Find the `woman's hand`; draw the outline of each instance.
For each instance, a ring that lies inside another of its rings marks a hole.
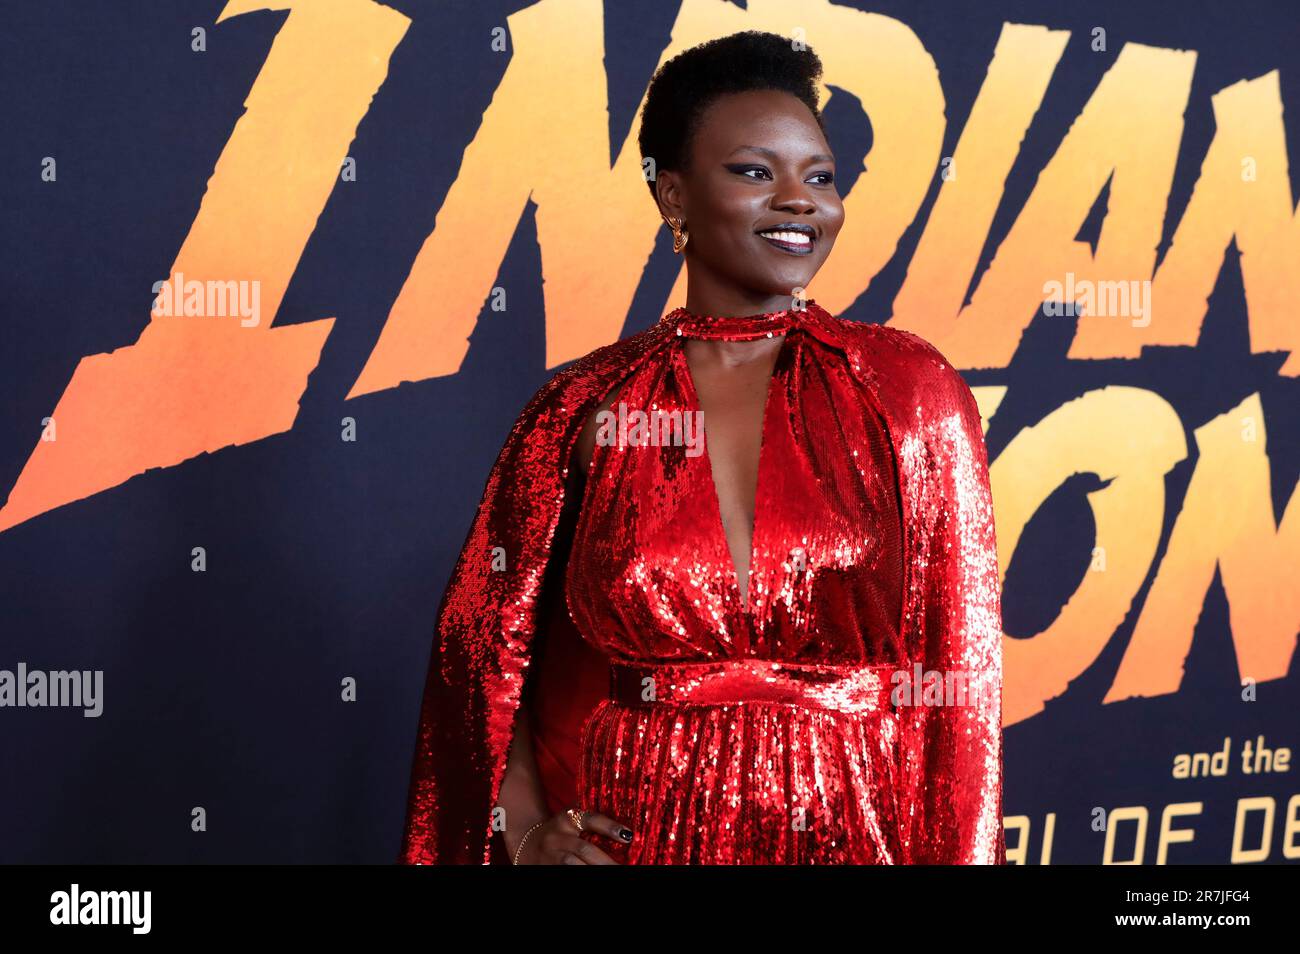
[[[618,863],[594,843],[583,838],[582,833],[590,832],[623,844],[631,843],[633,833],[624,825],[598,812],[587,812],[583,818],[584,832],[577,829],[567,812],[562,812],[547,819],[523,838],[523,848],[518,853],[517,864],[568,864],[589,865]],[[519,849],[516,842],[513,849]]]

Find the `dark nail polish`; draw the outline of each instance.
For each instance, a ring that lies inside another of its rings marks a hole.
[[[633,834],[631,830],[625,827],[619,829],[618,835],[623,841],[629,842],[632,840]]]

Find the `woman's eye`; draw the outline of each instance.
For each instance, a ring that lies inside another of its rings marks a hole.
[[[764,166],[734,166],[729,168],[734,172],[750,178],[770,178],[771,174]],[[833,172],[826,171],[815,174],[814,179],[821,180],[820,184],[831,185],[835,181]],[[760,175],[750,175],[756,172]]]

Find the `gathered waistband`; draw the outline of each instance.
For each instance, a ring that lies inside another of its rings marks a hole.
[[[799,664],[757,659],[727,659],[718,661],[649,663],[612,661],[610,671],[610,699],[628,707],[663,704],[708,706],[746,703],[786,704],[847,713],[871,712],[891,708],[891,674],[898,668],[892,664],[862,666]]]

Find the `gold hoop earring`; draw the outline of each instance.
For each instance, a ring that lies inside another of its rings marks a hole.
[[[667,216],[662,214],[665,221],[671,229],[674,237],[673,246],[673,250],[675,254],[681,254],[686,245],[689,240],[689,233],[685,228],[683,223],[680,219],[675,221]]]

